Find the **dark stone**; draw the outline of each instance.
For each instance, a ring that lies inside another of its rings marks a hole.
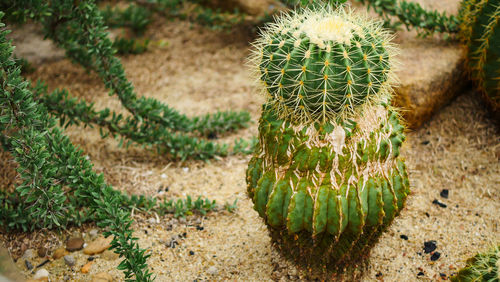
[[[444,189],[440,192],[440,196],[447,199],[449,195],[449,191],[448,189]]]
[[[196,228],[199,232],[200,231],[204,230],[204,227],[200,226],[196,226]]]
[[[95,257],[91,256],[87,258],[88,261],[92,261],[95,260]]]
[[[432,240],[430,241],[428,241],[424,242],[424,252],[427,253],[425,254],[430,253],[437,249],[436,241]]]
[[[421,271],[416,275],[419,276],[424,276],[425,274]]]
[[[437,252],[435,252],[432,254],[430,259],[432,260],[430,261],[435,261],[439,259],[441,255],[440,253],[436,251]]]
[[[28,270],[32,270],[33,268],[33,266],[30,261],[26,260],[25,261],[25,265]]]
[[[37,264],[36,268],[39,268],[43,266],[49,262],[51,261],[48,259],[46,259],[46,260],[42,262],[38,265]]]
[[[195,254],[195,252],[191,250],[190,252],[189,250],[189,255],[191,255],[191,256]]]
[[[432,203],[441,207],[441,208],[445,208],[448,206],[445,204],[440,202],[436,199],[434,199]]]
[[[406,240],[408,240],[408,236],[403,234],[399,236],[401,237],[399,238]]]

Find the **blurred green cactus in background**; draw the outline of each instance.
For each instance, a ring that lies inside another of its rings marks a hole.
[[[447,37],[451,35],[460,40],[465,49],[465,68],[476,89],[481,93],[484,99],[491,107],[496,118],[500,121],[500,31],[499,27],[500,19],[500,0],[461,0],[458,16],[448,15],[444,12],[424,9],[418,2],[402,0],[398,1],[388,0],[356,0],[370,7],[383,18],[387,26],[396,27],[402,24],[409,29],[416,29],[420,35],[428,35],[436,33],[442,33]]]
[[[492,282],[495,281],[500,281],[500,245],[497,244],[496,246],[492,248],[487,252],[478,254],[471,258],[466,261],[466,266],[459,271],[455,276],[451,277],[451,281],[456,282],[484,281]]]
[[[459,36],[466,49],[466,66],[470,77],[479,91],[495,112],[500,115],[500,19],[500,0],[483,1],[475,0],[464,0],[461,4],[459,15],[460,23],[460,31]]]
[[[268,225],[273,239],[281,250],[309,266],[320,265],[333,265],[338,270],[348,263],[365,257],[370,247],[403,207],[409,191],[409,182],[404,162],[399,155],[399,150],[405,138],[398,114],[390,105],[392,86],[396,80],[393,73],[395,49],[390,42],[391,37],[376,23],[354,14],[343,6],[337,9],[327,7],[303,10],[280,18],[265,29],[256,44],[252,60],[261,88],[267,97],[259,124],[259,143],[249,164],[247,172],[248,195],[253,200],[255,209]]]

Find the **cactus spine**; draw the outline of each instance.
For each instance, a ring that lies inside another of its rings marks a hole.
[[[484,281],[487,282],[500,281],[500,245],[497,245],[485,253],[480,253],[471,258],[466,261],[466,266],[459,271],[455,276],[451,277],[451,281],[456,282]]]
[[[500,113],[500,25],[500,0],[463,0],[461,6],[459,14],[461,24],[460,38],[464,45],[467,53],[466,60],[466,64],[469,75],[484,97],[492,107],[495,112]]]
[[[389,104],[392,92],[394,47],[390,43],[390,37],[380,26],[341,8],[328,8],[305,10],[278,19],[276,23],[267,27],[255,45],[253,61],[267,101],[264,105],[259,125],[259,143],[247,169],[248,196],[253,200],[255,209],[268,225],[273,239],[282,251],[310,265],[333,265],[337,268],[347,262],[360,259],[402,208],[409,191],[409,182],[404,162],[399,156],[399,149],[405,137],[397,113]]]

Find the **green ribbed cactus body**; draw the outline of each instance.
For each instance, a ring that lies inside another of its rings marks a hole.
[[[463,0],[459,14],[461,22],[461,30],[460,37],[467,49],[466,64],[469,75],[491,106],[495,112],[499,113],[500,109],[500,0]]]
[[[389,49],[387,36],[383,30],[369,22],[345,12],[336,12],[334,15],[331,11],[325,10],[285,19],[286,23],[265,34],[257,43],[259,52],[255,54],[255,60],[259,67],[260,77],[272,104],[281,118],[287,118],[299,122],[325,121],[355,113],[359,106],[377,98],[390,87],[390,76],[392,69],[389,60]]]
[[[345,262],[361,258],[365,250],[374,243],[381,231],[391,223],[393,219],[403,207],[406,198],[409,193],[409,183],[404,161],[399,157],[399,149],[404,139],[403,129],[395,113],[387,107],[382,106],[374,107],[373,112],[357,119],[349,120],[341,125],[334,125],[330,123],[299,126],[278,118],[273,112],[272,107],[268,106],[263,111],[259,126],[259,145],[254,156],[251,160],[247,172],[248,194],[253,201],[255,210],[265,219],[269,226],[274,240],[280,242],[279,246],[286,252],[312,265],[319,264]]]
[[[256,44],[253,60],[261,87],[267,98],[259,124],[259,143],[247,169],[247,193],[254,203],[254,208],[266,222],[277,246],[292,257],[311,266],[333,266],[336,270],[346,263],[366,257],[367,251],[403,207],[409,191],[409,183],[404,161],[398,156],[404,137],[403,128],[395,111],[389,104],[392,92],[391,84],[395,79],[392,71],[394,50],[389,40],[390,36],[376,24],[342,9],[306,10],[278,19],[276,24],[268,27]]]
[[[484,253],[480,253],[471,258],[467,260],[465,267],[459,270],[459,272],[455,276],[451,277],[451,281],[456,282],[491,281],[500,281],[500,245],[497,245],[488,251]]]

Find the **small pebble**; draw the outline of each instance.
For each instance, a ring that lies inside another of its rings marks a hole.
[[[421,271],[416,275],[419,276],[424,276],[425,274]]]
[[[64,258],[64,260],[66,264],[67,265],[71,267],[75,265],[76,262],[74,256],[72,255],[65,255]]]
[[[408,240],[408,236],[403,234],[399,236],[401,237],[400,238],[404,240]]]
[[[215,275],[219,272],[218,271],[217,267],[213,266],[211,266],[207,269],[207,273],[211,275]]]
[[[445,208],[448,206],[445,204],[440,202],[436,199],[434,199],[432,203],[441,207],[441,208]]]
[[[93,263],[93,261],[87,263],[81,268],[81,272],[83,273],[87,273],[89,272],[91,267]]]
[[[60,258],[65,256],[68,252],[67,253],[66,249],[62,248],[59,248],[55,250],[52,256],[54,260],[55,259],[56,260]]]
[[[103,252],[111,246],[111,241],[113,240],[113,236],[110,236],[106,238],[100,237],[95,240],[91,242],[84,248],[83,253],[88,255],[92,255],[101,253]]]
[[[73,237],[68,240],[66,244],[66,249],[71,252],[80,250],[82,249],[85,242],[84,241],[81,237]]]
[[[22,257],[24,259],[28,259],[26,260],[33,259],[35,257],[35,253],[33,249],[26,249]]]
[[[33,268],[33,266],[30,261],[26,260],[25,261],[25,265],[28,270],[32,270]]]
[[[427,253],[425,254],[430,253],[437,249],[436,241],[432,240],[430,241],[428,241],[424,242],[424,252]]]
[[[446,199],[448,198],[449,194],[449,190],[447,189],[443,189],[442,191],[441,189],[440,196]]]
[[[44,247],[40,247],[37,251],[38,256],[42,258],[46,256],[48,252],[48,249]]]
[[[191,250],[190,252],[189,250],[189,255],[191,255],[191,256],[195,254],[195,252]]]
[[[435,252],[432,254],[430,259],[432,260],[430,261],[435,261],[439,259],[441,255],[440,253],[436,251],[437,252]]]
[[[49,273],[46,269],[42,268],[38,270],[37,270],[34,276],[33,275],[33,279],[38,280],[40,280],[45,279],[49,277]]]

